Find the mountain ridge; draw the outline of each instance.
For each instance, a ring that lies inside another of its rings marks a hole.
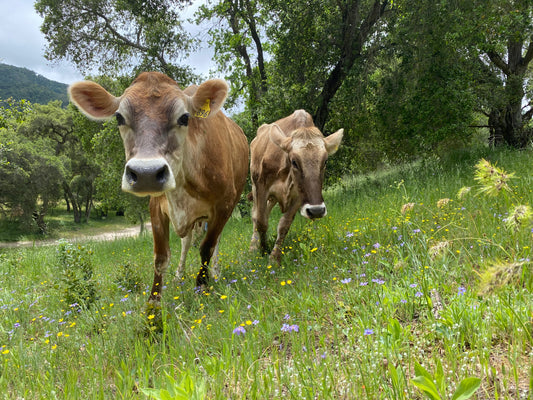
[[[11,98],[15,100],[20,100],[24,99],[33,103],[46,104],[51,101],[58,100],[62,101],[63,106],[66,107],[69,102],[67,91],[68,84],[61,83],[51,80],[29,69],[0,63],[0,100]]]

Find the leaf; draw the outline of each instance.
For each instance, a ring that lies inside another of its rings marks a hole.
[[[416,377],[423,376],[427,378],[432,382],[433,380],[433,376],[422,366],[419,363],[415,363],[415,375]]]
[[[433,381],[425,376],[418,376],[411,380],[411,384],[412,383],[419,389],[425,393],[427,397],[433,400],[441,400],[441,398]]]
[[[476,392],[479,387],[481,383],[481,379],[474,377],[469,377],[462,380],[459,385],[452,398],[452,400],[464,400],[468,399]]]

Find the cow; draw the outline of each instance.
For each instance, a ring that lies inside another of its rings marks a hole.
[[[180,278],[184,271],[186,256],[193,239],[193,231],[205,226],[205,236],[200,245],[201,267],[196,279],[196,286],[204,289],[209,280],[209,262],[217,251],[221,233],[241,195],[248,173],[249,148],[247,140],[241,128],[220,111],[228,92],[228,83],[219,79],[208,80],[199,86],[193,85],[182,91],[174,80],[159,72],[142,72],[120,97],[115,97],[98,84],[90,81],[75,82],[68,90],[71,101],[90,119],[103,120],[115,117],[124,145],[126,162],[122,178],[122,190],[138,196],[150,196],[149,204],[154,245],[154,277],[149,302],[160,303],[163,278],[170,261],[169,232],[170,221],[182,242],[181,256],[175,277]]]
[[[263,252],[267,253],[267,231],[270,212],[275,205],[279,204],[282,214],[277,227],[277,237],[269,258],[280,265],[281,261],[281,247],[298,210],[303,217],[313,220],[325,216],[327,211],[322,194],[322,187],[327,157],[337,151],[343,136],[343,128],[325,138],[314,124],[311,115],[303,110],[297,110],[292,114],[271,124],[264,124],[258,129],[257,134],[250,144],[251,154],[250,168],[252,184],[251,198],[253,202],[252,212],[253,232],[249,251],[256,251],[260,247]]]

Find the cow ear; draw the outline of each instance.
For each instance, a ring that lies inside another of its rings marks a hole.
[[[343,129],[341,129],[328,136],[324,139],[326,150],[329,156],[335,153],[340,145],[341,141],[343,137]]]
[[[191,99],[192,112],[193,116],[200,118],[207,118],[220,110],[226,99],[228,92],[228,85],[224,80],[218,79],[212,79],[201,84],[196,90]]]
[[[286,152],[290,152],[292,148],[292,137],[287,137],[281,129],[277,124],[270,124],[270,140]]]
[[[71,100],[78,108],[83,113],[90,118],[98,120],[108,119],[115,114],[119,106],[119,98],[116,97],[107,92],[103,87],[94,82],[88,81],[80,81],[69,86],[68,93]]]

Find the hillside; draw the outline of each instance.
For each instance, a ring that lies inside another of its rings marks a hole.
[[[67,86],[68,85],[50,80],[28,69],[8,65],[0,63],[0,99],[6,99],[11,97],[16,100],[25,99],[33,103],[47,104],[49,102],[55,100],[61,100],[64,106],[68,105]]]

